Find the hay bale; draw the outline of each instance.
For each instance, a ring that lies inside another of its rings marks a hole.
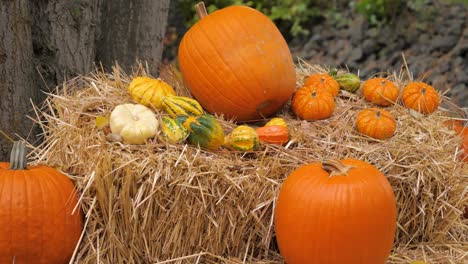
[[[273,219],[273,209],[281,182],[294,170],[303,164],[320,161],[326,158],[355,158],[367,161],[379,168],[388,178],[394,189],[398,204],[398,228],[394,253],[389,261],[393,263],[405,263],[406,257],[398,253],[414,249],[415,245],[447,245],[435,253],[456,261],[468,250],[467,223],[461,216],[463,207],[468,204],[467,188],[468,168],[456,158],[460,139],[441,123],[447,119],[444,110],[427,117],[417,115],[398,105],[387,108],[397,118],[398,126],[395,136],[389,140],[381,141],[365,137],[356,132],[353,120],[360,109],[369,106],[360,96],[344,92],[337,99],[337,107],[332,117],[326,120],[313,122],[297,120],[286,106],[279,115],[286,119],[291,129],[292,139],[287,146],[262,145],[262,150],[247,154],[222,149],[214,152],[183,144],[166,144],[159,136],[145,145],[135,146],[107,141],[104,131],[95,127],[96,116],[107,116],[117,104],[132,102],[126,91],[131,78],[116,67],[111,75],[100,71],[73,79],[48,97],[43,106],[36,108],[36,122],[42,127],[44,140],[31,154],[35,163],[45,163],[60,169],[74,180],[82,195],[80,200],[87,217],[85,235],[74,257],[74,263],[155,263],[241,263],[245,262],[270,263],[281,263],[281,258],[275,250]],[[325,70],[321,67],[301,63],[297,70],[299,85],[305,75]],[[178,76],[166,75],[167,81],[174,85],[179,94],[189,94]],[[227,133],[236,126],[233,122],[218,117]],[[146,75],[147,70],[141,69],[132,75]],[[394,75],[394,79],[401,85],[404,81],[402,77]]]

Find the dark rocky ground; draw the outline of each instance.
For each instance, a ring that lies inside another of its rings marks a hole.
[[[340,67],[347,67],[356,74],[359,69],[360,78],[365,79],[379,72],[399,72],[403,64],[402,54],[405,55],[409,68],[415,80],[422,80],[431,84],[439,90],[446,93],[459,105],[468,108],[468,5],[448,3],[450,1],[434,0],[428,1],[423,5],[418,7],[410,6],[401,11],[391,22],[380,25],[371,25],[366,18],[350,9],[337,13],[333,16],[328,15],[319,22],[309,27],[310,32],[308,36],[289,40],[289,44],[294,57],[302,58],[312,63]],[[186,30],[177,14],[175,5],[171,9],[167,41],[168,47],[165,51],[164,56],[167,62],[175,58],[178,41]]]

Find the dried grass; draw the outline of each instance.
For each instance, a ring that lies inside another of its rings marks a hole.
[[[326,158],[344,158],[351,157],[368,161],[385,173],[394,189],[398,204],[398,228],[394,251],[388,263],[405,263],[413,259],[423,259],[432,263],[462,263],[468,259],[468,235],[467,220],[462,219],[462,210],[468,203],[468,167],[457,159],[460,141],[454,132],[442,125],[449,115],[459,114],[460,108],[442,109],[429,117],[416,114],[397,104],[387,108],[397,118],[398,128],[393,138],[383,141],[371,139],[356,132],[353,122],[358,110],[369,106],[359,94],[341,93],[336,102],[337,107],[332,117],[324,121],[309,122],[296,119],[286,105],[278,115],[286,119],[291,129],[291,140],[286,146],[262,145],[262,150],[251,153],[232,152],[224,149],[212,152],[182,144],[173,145],[165,143],[159,136],[141,147],[106,141],[104,131],[95,127],[95,116],[107,116],[117,104],[132,102],[125,90],[131,78],[116,67],[111,74],[98,71],[87,76],[80,76],[66,83],[55,92],[49,95],[43,106],[37,107],[35,121],[42,127],[44,142],[30,154],[34,162],[57,167],[71,177],[82,194],[80,200],[87,218],[85,234],[74,256],[73,263],[283,263],[277,252],[274,239],[273,210],[280,185],[289,173],[303,164],[320,161]],[[161,76],[175,86],[179,94],[189,95],[188,91],[175,71],[165,71]],[[297,69],[298,86],[309,73],[325,71],[323,67],[300,62]],[[389,75],[400,86],[408,80],[406,73]],[[235,127],[233,122],[219,118],[226,132]],[[141,68],[131,75],[146,75],[145,67]]]

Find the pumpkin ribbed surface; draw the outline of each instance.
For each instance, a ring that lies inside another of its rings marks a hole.
[[[52,168],[44,166],[33,166],[23,170],[8,170],[9,163],[0,163],[0,263],[34,264],[61,264],[68,263],[77,244],[83,228],[83,221],[81,212],[79,207],[72,213],[78,202],[78,195],[71,181],[64,175]]]
[[[294,63],[288,45],[274,23],[266,16],[255,9],[244,6],[231,6],[212,13],[203,18],[190,28],[181,41],[178,52],[179,64],[184,78],[194,96],[207,111],[213,113],[221,113],[228,118],[233,118],[239,121],[247,121],[269,116],[278,110],[287,102],[294,91],[296,79]]]
[[[348,159],[340,161],[328,161],[321,163],[310,164],[299,168],[286,178],[281,187],[275,209],[274,217],[276,234],[280,252],[288,264],[385,264],[392,248],[395,235],[397,214],[395,197],[391,186],[384,175],[375,167],[365,162],[352,159]]]
[[[373,78],[364,82],[362,86],[362,91],[364,96],[366,100],[380,106],[387,106],[393,103],[398,99],[399,91],[398,87],[391,81],[387,79],[383,78]]]
[[[225,137],[224,145],[231,150],[250,151],[258,149],[259,143],[259,137],[255,130],[248,126],[242,125],[235,128],[230,134]]]
[[[329,92],[334,96],[337,96],[339,92],[340,87],[338,82],[332,77],[329,74],[323,73],[319,74],[314,74],[308,77],[305,81],[304,86],[308,86],[314,88],[312,89],[321,90],[325,90]]]
[[[217,149],[224,143],[224,139],[225,135],[220,123],[212,115],[206,114],[198,116],[178,116],[176,119],[184,125],[190,133],[188,137],[188,141],[190,144],[197,145],[204,148],[211,150]]]
[[[292,109],[295,114],[300,118],[306,120],[318,120],[325,119],[331,116],[335,108],[334,98],[331,93],[326,90],[322,89],[318,89],[310,87],[300,87],[296,92],[293,98],[292,103]]]
[[[429,114],[434,112],[438,108],[439,104],[439,96],[436,90],[431,86],[425,83],[421,82],[411,82],[404,87],[402,94],[402,98],[403,104],[407,107],[424,114]]]
[[[203,114],[203,109],[199,103],[194,99],[182,96],[169,96],[164,98],[162,102],[162,106],[166,112],[174,118],[179,115],[196,116]]]
[[[135,102],[147,106],[153,106],[158,109],[162,108],[161,107],[162,99],[167,96],[175,95],[175,91],[170,85],[163,81],[159,79],[155,79],[148,77],[135,77],[131,82],[128,88],[129,93]]]
[[[184,140],[188,137],[189,133],[186,127],[176,119],[165,116],[161,118],[161,129],[163,137],[170,142],[173,143],[179,142]]]
[[[359,132],[373,138],[380,139],[386,139],[392,137],[396,129],[396,121],[392,114],[384,109],[373,108],[361,110],[358,114],[356,121],[356,126]]]

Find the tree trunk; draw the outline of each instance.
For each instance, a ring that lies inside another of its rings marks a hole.
[[[30,136],[33,124],[25,115],[32,115],[30,99],[37,104],[45,97],[41,90],[49,92],[68,79],[78,74],[86,74],[93,70],[96,63],[102,63],[105,69],[110,69],[116,60],[127,71],[138,60],[147,61],[153,74],[156,74],[161,58],[166,22],[169,9],[169,0],[76,0],[72,1],[62,0],[0,0],[0,129],[12,136],[16,134],[27,139],[31,142],[35,140],[35,136]],[[10,143],[0,137],[0,160],[5,160],[9,152]]]
[[[107,14],[101,17],[102,28],[101,36],[98,42],[98,60],[103,62],[103,64],[108,66],[113,65],[115,60],[124,70],[129,71],[137,60],[147,61],[152,75],[156,75],[162,54],[162,45],[155,45],[155,43],[162,43],[166,26],[169,7],[169,0],[109,0],[102,3],[101,14]]]
[[[0,129],[12,136],[16,133],[23,137],[27,136],[32,127],[32,122],[23,116],[29,113],[31,107],[30,98],[36,98],[37,90],[34,74],[31,31],[30,6],[28,0],[21,0],[19,1],[0,1],[0,95]],[[11,144],[2,137],[0,140],[0,156],[4,161],[11,149]]]

